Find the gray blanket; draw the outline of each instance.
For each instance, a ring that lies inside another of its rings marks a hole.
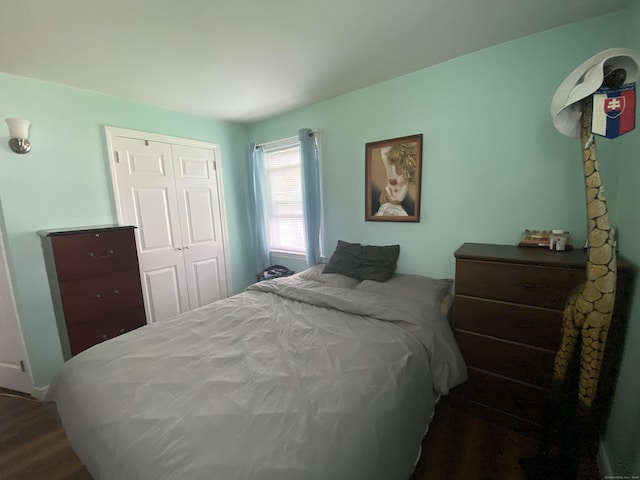
[[[436,392],[443,394],[466,378],[466,369],[445,319],[437,312],[384,296],[333,287],[292,277],[252,285],[246,292],[187,313],[175,319],[152,324],[96,346],[68,360],[47,392],[47,400],[54,402],[71,443],[95,479],[188,479],[309,480],[406,479],[410,475],[433,409]]]

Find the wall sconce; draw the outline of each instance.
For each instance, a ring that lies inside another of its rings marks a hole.
[[[8,125],[10,137],[9,144],[10,148],[15,152],[21,154],[28,153],[31,149],[31,145],[28,139],[30,122],[26,120],[11,118],[7,118],[6,121]]]

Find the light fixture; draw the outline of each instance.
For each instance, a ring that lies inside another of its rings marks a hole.
[[[26,120],[11,118],[7,118],[6,121],[8,125],[10,137],[9,144],[10,148],[15,152],[21,154],[28,153],[31,149],[31,145],[28,139],[30,122]]]

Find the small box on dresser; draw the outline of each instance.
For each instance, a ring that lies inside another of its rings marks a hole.
[[[98,343],[135,329],[146,324],[146,319],[133,226],[101,226],[37,231],[41,239],[63,355],[65,360]]]
[[[465,243],[455,253],[456,262],[454,316],[455,334],[469,371],[469,381],[452,391],[452,401],[491,420],[535,436],[541,432],[551,384],[555,354],[562,337],[562,314],[565,301],[573,289],[586,279],[586,254],[585,250],[553,251],[545,249],[498,245]],[[615,310],[606,350],[603,371],[599,386],[596,424],[603,424],[608,414],[609,402],[613,392],[624,339],[624,333],[635,270],[629,262],[618,255],[618,278]]]

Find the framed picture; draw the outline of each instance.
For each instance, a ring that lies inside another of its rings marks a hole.
[[[420,201],[422,166],[422,134],[372,142],[366,144],[365,167],[365,221],[420,222]]]

